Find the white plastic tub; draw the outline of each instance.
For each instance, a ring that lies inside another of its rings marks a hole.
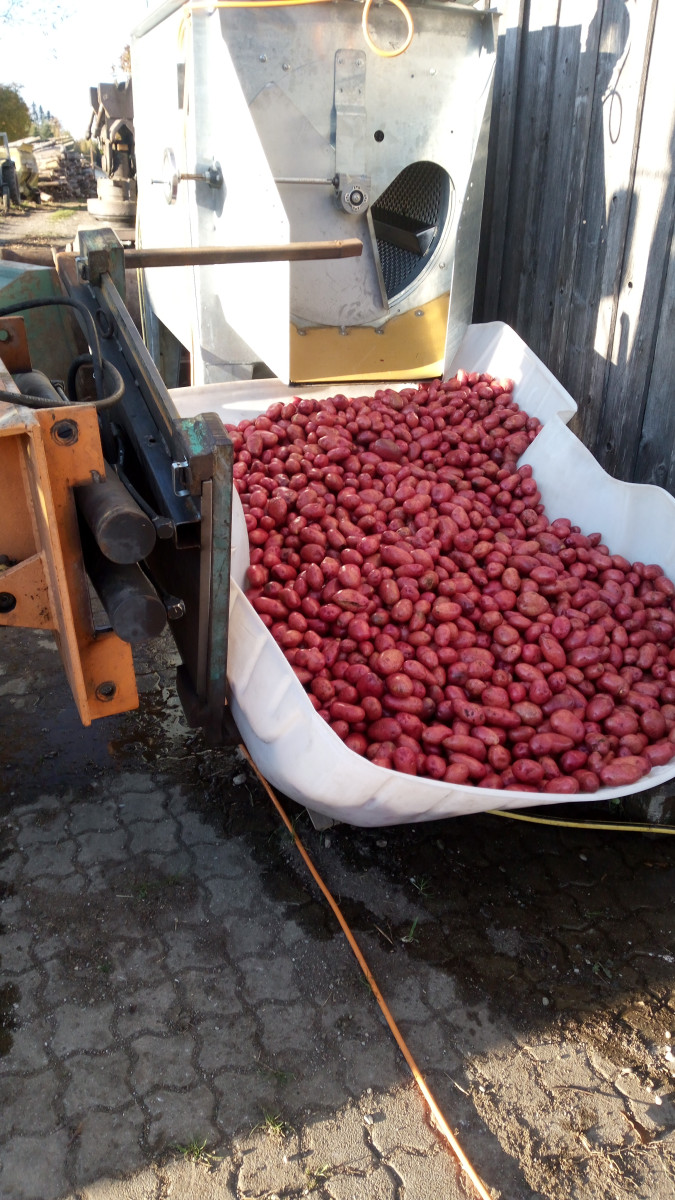
[[[248,562],[248,544],[241,506],[236,498],[233,537],[233,573],[228,668],[233,715],[254,762],[275,787],[310,808],[354,825],[376,826],[457,816],[485,810],[614,798],[652,788],[675,776],[675,761],[655,769],[636,784],[575,796],[494,790],[412,777],[376,766],[349,750],[315,711],[287,661],[241,591]],[[550,520],[565,515],[586,532],[600,531],[610,550],[633,561],[658,562],[675,579],[675,499],[658,487],[624,483],[610,478],[566,425],[576,410],[575,403],[550,372],[509,327],[498,322],[470,327],[449,366],[448,378],[460,367],[514,378],[519,407],[541,420],[544,427],[520,461],[531,464]],[[228,423],[263,412],[274,400],[299,395],[365,394],[379,385],[338,385],[293,391],[262,381],[174,391],[172,395],[183,416],[214,410]]]

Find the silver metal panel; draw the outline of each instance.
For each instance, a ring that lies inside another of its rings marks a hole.
[[[290,314],[297,325],[376,326],[452,291],[449,329],[463,327],[473,292],[484,175],[483,134],[487,126],[496,48],[496,14],[448,3],[411,3],[416,32],[410,48],[398,58],[382,59],[365,46],[361,25],[361,4],[340,0],[332,4],[266,8],[248,7],[194,12],[194,82],[181,169],[203,168],[216,157],[225,176],[223,211],[206,183],[180,183],[176,209],[189,188],[189,235],[198,244],[331,239],[357,236],[365,242],[362,259],[291,264],[290,273]],[[259,266],[207,268],[195,277],[197,347],[204,380],[246,374],[246,364],[261,358],[282,378],[287,378],[289,288],[282,297],[278,263],[273,285],[264,286]],[[345,211],[344,196],[327,182],[335,178],[360,181],[371,206],[406,166],[419,162],[438,163],[450,177],[454,199],[444,229],[417,278],[387,302],[370,211]],[[134,49],[151,46],[154,63],[153,84],[166,72],[176,92],[176,57],[160,34],[179,20],[178,13],[144,23]],[[379,46],[399,44],[405,32],[401,14],[389,4],[372,7],[369,24]],[[145,145],[158,140],[156,124],[168,125],[155,103],[136,116],[137,127],[146,126]],[[147,229],[155,210],[142,204],[141,229],[145,244],[160,244]],[[153,304],[172,305],[152,289]],[[173,10],[170,2],[160,9],[162,15]]]

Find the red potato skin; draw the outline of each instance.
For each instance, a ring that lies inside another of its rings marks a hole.
[[[320,714],[353,751],[378,765],[452,785],[567,794],[592,793],[602,786],[626,787],[675,757],[675,585],[656,564],[631,563],[562,517],[549,522],[531,468],[517,463],[540,424],[519,410],[511,382],[462,371],[453,380],[378,392],[371,397],[293,400],[231,430],[234,453],[234,484],[242,501],[251,551],[246,594]]]

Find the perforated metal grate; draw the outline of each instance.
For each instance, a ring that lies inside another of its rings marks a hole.
[[[452,185],[447,172],[437,164],[429,162],[418,162],[408,166],[394,179],[372,208],[373,220],[404,229],[435,226],[436,231],[426,251],[421,255],[397,245],[383,237],[376,238],[387,295],[390,299],[408,287],[425,267],[437,244],[446,222]]]

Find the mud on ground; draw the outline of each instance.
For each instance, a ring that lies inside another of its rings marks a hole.
[[[60,1160],[65,1194],[89,1197],[93,1161],[76,1150],[88,1117],[73,1097],[74,1067],[97,1052],[88,1041],[64,1040],[59,1006],[106,1015],[110,1053],[130,1054],[134,1100],[133,1146],[124,1165],[162,1173],[175,1133],[138,1079],[139,1055],[159,1021],[167,1048],[187,1037],[200,1078],[182,1084],[171,1054],[150,1089],[166,1074],[170,1098],[194,1095],[195,1123],[228,1163],[230,1195],[304,1194],[310,1175],[286,1180],[283,1154],[270,1176],[247,1176],[247,1137],[266,1111],[282,1117],[301,1154],[316,1155],[316,1121],[330,1124],[338,1146],[355,1115],[380,1155],[376,1190],[372,1166],[312,1178],[314,1192],[325,1197],[394,1195],[407,1200],[471,1195],[435,1137],[426,1145],[419,1129],[402,1148],[394,1139],[378,1150],[378,1126],[363,1124],[370,1112],[397,1130],[404,1096],[421,1121],[424,1106],[407,1089],[409,1076],[336,926],[262,791],[235,749],[211,750],[185,725],[172,685],[174,655],[168,638],[145,649],[138,659],[140,711],[80,729],[58,663],[46,635],[3,629],[0,647],[0,693],[3,697],[1,803],[6,919],[0,944],[3,972],[0,1080],[6,1085],[38,1078],[44,1067],[10,1073],[17,1040],[42,1019],[57,1086],[47,1133],[67,1133]],[[675,1093],[670,1033],[675,1036],[675,958],[670,903],[675,875],[670,837],[537,827],[488,816],[376,830],[338,826],[318,834],[301,808],[287,801],[299,832],[340,903],[444,1113],[495,1197],[674,1197]],[[202,963],[202,971],[232,971],[240,1016],[215,1037],[184,979]],[[236,879],[230,901],[217,902],[206,859],[173,842],[166,823],[174,817],[229,860]],[[116,838],[121,827],[133,831],[125,849],[95,853],[96,837]],[[554,810],[575,817],[616,817],[621,813],[586,804]],[[17,968],[16,939],[32,939],[31,967]],[[30,1132],[19,1121],[2,1149],[18,1148]],[[189,952],[165,941],[183,927],[192,936]],[[91,833],[78,834],[77,812],[97,813]],[[174,989],[151,1015],[151,989]],[[208,1059],[206,1034],[217,1039],[221,1059]],[[104,1096],[93,1095],[99,1116],[105,1116]]]

